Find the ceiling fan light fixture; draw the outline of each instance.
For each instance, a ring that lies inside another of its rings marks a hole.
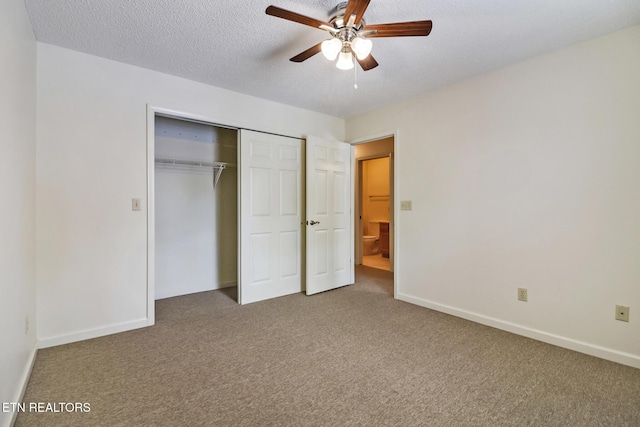
[[[342,42],[336,38],[332,38],[322,42],[321,46],[321,50],[323,54],[328,60],[332,61],[336,59],[342,48]]]
[[[371,52],[372,48],[372,41],[361,37],[355,37],[351,42],[351,47],[358,59],[362,60],[366,58]]]
[[[331,39],[318,43],[290,59],[290,61],[298,63],[304,61],[321,52],[329,60],[334,61],[338,56],[337,68],[347,70],[355,67],[354,54],[362,70],[366,71],[376,68],[379,64],[371,54],[372,42],[367,38],[421,36],[428,36],[432,28],[432,21],[426,20],[369,25],[363,18],[371,0],[350,0],[339,3],[334,10],[336,14],[327,22],[316,19],[272,5],[268,6],[265,11],[268,15],[329,32]]]
[[[346,51],[346,53],[344,49],[340,52],[336,66],[337,68],[343,70],[349,70],[353,68],[354,66],[353,61],[353,57],[350,51]]]

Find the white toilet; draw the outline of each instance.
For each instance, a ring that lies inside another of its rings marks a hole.
[[[370,234],[362,236],[362,252],[363,256],[375,255],[379,253],[379,221],[370,221],[369,224],[368,230]]]
[[[378,254],[379,249],[378,246],[378,237],[370,235],[362,235],[363,252],[363,256],[367,256],[374,255]]]

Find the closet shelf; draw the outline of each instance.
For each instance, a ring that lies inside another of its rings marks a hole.
[[[223,170],[230,167],[232,168],[238,166],[236,164],[221,162],[208,162],[189,160],[179,159],[163,158],[155,157],[155,165],[162,167],[181,169],[200,168],[211,169],[213,172],[213,189],[215,189]]]
[[[173,166],[184,167],[202,167],[209,168],[221,166],[228,167],[236,167],[236,164],[234,164],[223,162],[206,162],[190,160],[178,159],[165,158],[155,157],[155,163],[159,165]]]

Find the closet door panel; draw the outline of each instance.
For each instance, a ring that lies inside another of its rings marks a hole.
[[[288,278],[299,276],[300,272],[299,270],[300,262],[299,264],[300,256],[300,233],[297,231],[289,231],[280,233],[280,265],[281,277]]]
[[[302,161],[301,154],[302,140],[250,131],[242,130],[240,142],[240,233],[241,237],[240,254],[239,303],[244,304],[302,291],[301,263],[302,237],[302,207],[301,187]]]
[[[270,266],[267,258],[255,257],[251,265],[252,274],[251,275],[252,284],[257,284],[263,282],[268,282],[272,279]],[[251,235],[251,245],[250,252],[253,254],[268,253],[272,248],[271,241],[272,233],[255,233]]]
[[[259,168],[258,167],[250,169],[250,186],[251,190],[250,199],[250,212],[253,217],[266,217],[270,216],[270,203],[271,199],[270,188],[270,170],[266,168]]]
[[[285,217],[294,216],[299,216],[301,200],[300,199],[300,190],[298,187],[300,179],[299,175],[299,171],[285,170],[280,170],[279,191],[282,196],[280,199],[280,214]]]

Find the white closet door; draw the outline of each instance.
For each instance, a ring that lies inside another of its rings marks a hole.
[[[306,145],[306,214],[306,294],[310,295],[354,283],[354,264],[353,260],[354,248],[353,217],[352,213],[353,197],[351,146],[342,142],[328,140],[316,137],[308,137]]]
[[[302,291],[301,265],[302,261],[302,195],[301,178],[302,160],[301,156],[302,140],[244,130],[240,131],[240,257],[240,275],[238,281],[238,298],[240,305],[294,293]]]

